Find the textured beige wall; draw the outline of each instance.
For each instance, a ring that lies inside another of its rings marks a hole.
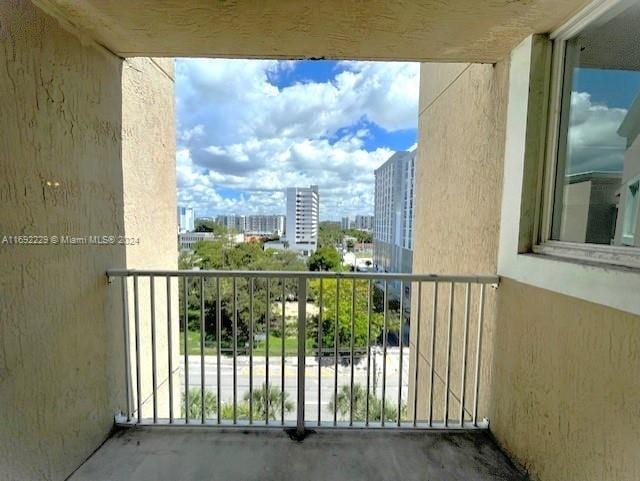
[[[496,273],[500,207],[508,65],[502,61],[494,66],[474,64],[423,64],[421,70],[421,89],[417,164],[415,244],[413,262],[413,272],[473,274],[492,274]],[[432,287],[424,284],[422,297],[418,397],[418,418],[424,418],[428,409],[430,350],[432,322]],[[449,285],[439,287],[435,358],[434,419],[443,419],[443,402],[449,293]],[[459,398],[461,391],[462,341],[464,330],[464,306],[465,286],[458,285],[454,294],[454,313],[452,325],[451,418],[459,419]],[[473,369],[475,365],[475,346],[479,292],[476,286],[471,293],[466,396],[465,408],[471,413]],[[486,288],[485,348],[493,328],[491,315],[496,291]],[[487,393],[491,351],[484,349],[481,364],[482,374],[481,401]],[[414,294],[411,338],[412,348],[416,340],[417,308]],[[481,402],[480,417],[487,416],[486,403]],[[410,380],[414,377],[412,362]]]
[[[533,0],[521,1],[457,0],[453,2],[438,0],[370,0],[363,2],[336,0],[270,0],[237,2],[202,0],[138,0],[134,2],[126,0],[83,0],[32,0],[38,5],[67,22],[121,56],[202,56],[217,57],[320,58],[437,61],[467,61],[480,62],[495,61],[507,55],[510,49],[529,34],[551,31],[590,0]]]
[[[133,59],[125,62],[101,49],[86,45],[25,0],[0,3],[0,94],[2,108],[0,118],[0,241],[4,235],[120,235],[141,240],[137,245],[40,245],[22,246],[0,245],[0,405],[0,480],[63,480],[109,435],[115,413],[125,409],[122,312],[119,283],[107,284],[105,271],[113,267],[176,268],[175,128],[172,60]],[[166,380],[166,322],[165,285],[158,281],[158,321],[159,381]],[[143,336],[149,323],[148,295],[141,305]],[[149,366],[150,349],[148,331],[141,355]],[[166,387],[161,386],[161,409],[166,408]],[[143,383],[146,396],[150,391],[150,373]],[[174,287],[175,319],[177,315],[177,292]],[[178,334],[176,323],[174,339],[176,354]]]
[[[482,380],[480,415],[490,418],[490,429],[509,454],[528,468],[533,478],[543,481],[611,481],[640,479],[640,317],[502,278],[498,291],[488,290],[485,333],[483,341]],[[418,154],[416,231],[413,271],[476,273],[494,273],[496,269],[504,151],[505,105],[507,97],[508,65],[504,61],[492,66],[424,64],[421,71],[420,150]],[[447,287],[440,289],[436,356],[436,413],[442,413],[442,386],[447,295]],[[459,412],[456,397],[460,392],[462,288],[456,294],[453,336],[457,343],[453,345],[452,410]],[[423,298],[420,353],[428,360],[427,335],[431,327],[431,294],[425,291]],[[421,361],[418,387],[421,396],[428,396],[428,363]],[[416,316],[412,317],[412,343],[415,339]],[[419,404],[419,417],[424,417],[426,402]],[[469,332],[473,340],[475,334],[473,321]],[[473,352],[469,351],[469,363],[474,364]]]
[[[124,246],[14,246],[0,245],[0,466],[0,478],[19,481],[58,480],[63,479],[105,439],[112,426],[114,412],[121,408],[123,366],[117,354],[122,350],[121,310],[112,300],[104,272],[110,267],[126,263]],[[0,235],[108,235],[124,233],[121,151],[121,59],[84,46],[27,1],[0,2],[0,194],[1,198]]]
[[[123,62],[122,83],[123,88],[122,153],[124,191],[124,219],[127,236],[135,241],[126,247],[127,268],[154,269],[177,269],[176,171],[175,164],[175,99],[174,64],[173,59],[131,58]],[[168,368],[166,279],[154,279],[157,367],[158,416],[168,418],[169,373]],[[153,403],[150,282],[148,278],[139,278],[139,307],[141,342],[141,355],[142,417],[153,417]],[[178,371],[179,360],[178,297],[177,282],[174,278],[172,286],[172,313],[171,317],[174,391],[174,415],[180,415],[180,395]],[[134,312],[133,281],[129,280],[130,339],[134,340]],[[135,351],[131,349],[132,383],[136,387]],[[119,296],[119,281],[113,293]],[[132,404],[136,407],[135,395]]]
[[[494,344],[494,366],[490,416],[492,431],[506,449],[528,468],[533,478],[545,481],[628,481],[640,479],[640,317],[609,308],[504,279],[498,292]]]

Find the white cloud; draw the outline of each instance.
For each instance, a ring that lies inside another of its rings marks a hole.
[[[627,113],[626,109],[609,107],[606,105],[594,103],[589,92],[572,92],[571,104],[570,128],[567,139],[568,149],[568,156],[570,160],[569,173],[575,173],[589,171],[618,171],[622,169],[623,159],[626,143],[625,139],[618,134],[617,130]]]
[[[275,81],[293,68],[295,62],[189,59],[178,61],[176,73],[179,135],[178,174],[179,202],[192,204],[201,213],[284,212],[283,188],[296,185],[319,184],[321,194],[321,217],[329,218],[373,212],[373,171],[393,153],[387,148],[365,149],[365,141],[372,134],[365,128],[350,132],[363,119],[389,131],[417,128],[418,64],[403,63],[341,62],[332,81],[297,83],[278,89]],[[226,189],[247,192],[229,199]]]

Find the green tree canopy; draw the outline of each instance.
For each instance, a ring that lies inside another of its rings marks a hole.
[[[340,254],[338,252],[334,247],[324,246],[317,249],[310,257],[308,262],[309,270],[312,271],[340,271],[342,266]]]

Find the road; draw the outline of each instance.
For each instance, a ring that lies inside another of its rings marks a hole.
[[[305,363],[305,411],[307,421],[317,420],[318,386],[320,386],[322,412],[321,416],[323,420],[333,419],[333,412],[327,408],[334,394],[334,381],[335,371],[333,358],[323,359],[319,377],[317,357],[307,357]],[[396,406],[398,401],[399,369],[399,347],[390,347],[387,351],[387,363],[385,396],[386,402]],[[233,377],[234,369],[232,357],[223,356],[220,363],[222,402],[233,402]],[[289,399],[295,403],[297,398],[297,375],[298,367],[297,356],[284,357],[285,390],[289,395]],[[250,374],[250,356],[237,356],[237,396],[240,401],[249,390]],[[375,372],[376,396],[382,398],[383,362],[382,348],[372,350],[371,359],[371,391],[373,394],[374,376]],[[205,356],[205,389],[215,392],[217,388],[217,356]],[[260,388],[266,379],[266,358],[262,356],[253,356],[253,383],[254,389]],[[201,356],[189,356],[189,388],[201,388]],[[271,356],[269,360],[269,383],[279,388],[281,384],[282,363],[280,357]],[[366,387],[367,377],[367,361],[365,356],[354,364],[354,383]],[[403,352],[402,381],[402,401],[406,403],[408,388],[409,348],[404,347]],[[351,383],[351,368],[346,355],[344,364],[338,364],[338,389]],[[181,388],[184,392],[184,358],[181,356],[180,369]],[[295,419],[295,409],[285,417],[291,420]]]

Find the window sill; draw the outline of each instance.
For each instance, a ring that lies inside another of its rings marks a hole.
[[[640,269],[582,259],[572,258],[539,252],[535,253],[518,254],[502,258],[497,275],[525,284],[635,314],[640,316]]]
[[[634,271],[640,271],[640,249],[633,247],[590,244],[584,244],[560,241],[548,241],[543,244],[534,246],[532,251],[536,254],[540,254],[552,256],[558,258],[564,258],[571,261],[576,261],[609,268],[617,267],[622,269]]]

